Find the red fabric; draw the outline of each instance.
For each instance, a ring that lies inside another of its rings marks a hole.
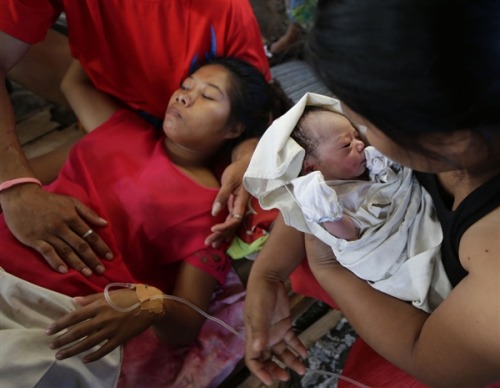
[[[227,214],[212,217],[210,213],[217,191],[200,186],[173,165],[164,150],[163,135],[156,132],[134,113],[123,110],[115,114],[110,120],[88,135],[75,146],[58,179],[45,189],[49,191],[76,197],[108,221],[108,225],[98,232],[114,252],[115,258],[110,262],[103,260],[106,270],[105,275],[93,275],[88,278],[73,270],[64,275],[51,270],[39,254],[17,242],[7,228],[2,214],[0,221],[0,234],[1,238],[0,267],[14,275],[43,287],[71,296],[100,292],[110,282],[143,282],[158,287],[166,293],[171,292],[176,278],[179,263],[184,260],[208,273],[222,283],[231,267],[230,259],[224,252],[225,247],[215,249],[205,246],[204,241],[209,234],[211,226],[224,220]]]
[[[44,39],[48,30],[55,22],[61,12],[62,0],[26,0],[22,1],[14,0],[0,0],[0,30],[21,40],[30,44],[36,43]]]
[[[303,295],[311,297],[324,302],[328,304],[334,308],[338,310],[339,309],[335,302],[332,300],[319,284],[314,276],[311,271],[306,259],[304,259],[296,270],[292,273],[290,277],[292,290],[297,293]]]
[[[173,1],[161,0],[142,1],[116,0],[97,1],[93,0],[0,0],[0,29],[21,40],[31,43],[41,40],[60,12],[64,9],[67,19],[69,40],[73,55],[78,59],[97,88],[116,97],[134,109],[146,111],[159,118],[163,117],[170,96],[187,75],[193,63],[203,62],[207,56],[228,56],[240,58],[256,66],[270,79],[269,65],[263,49],[261,34],[254,13],[248,0],[177,0]]]
[[[421,388],[428,386],[418,381],[408,374],[387,361],[366,344],[361,338],[358,338],[351,348],[341,375],[358,382],[371,387],[392,387]],[[343,380],[339,380],[338,388],[354,386],[352,384]]]
[[[240,226],[236,232],[236,236],[242,240],[245,244],[250,244],[262,237],[268,236],[276,218],[279,213],[279,209],[274,209],[266,210],[262,209],[257,198],[252,196],[248,202],[245,215]]]
[[[387,361],[372,349],[359,337],[350,350],[341,375],[371,387],[412,387],[417,388],[426,386],[418,381],[408,374]],[[307,260],[303,260],[300,266],[291,274],[291,285],[294,292],[323,301],[336,309],[339,308],[336,304],[321,287],[314,277],[308,265]],[[344,380],[339,380],[338,387],[351,387],[354,385]]]

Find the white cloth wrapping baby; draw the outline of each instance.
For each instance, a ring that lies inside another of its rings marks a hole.
[[[372,169],[369,181],[327,181],[328,186],[334,187],[339,203],[327,211],[337,212],[341,208],[353,220],[359,231],[360,238],[352,242],[334,237],[321,226],[321,217],[337,217],[324,213],[317,217],[325,208],[307,219],[295,197],[314,199],[307,203],[302,203],[302,207],[317,206],[320,195],[298,192],[297,187],[303,177],[299,177],[305,152],[290,136],[307,105],[317,105],[336,112],[342,113],[339,101],[329,97],[308,93],[284,115],[275,121],[260,140],[244,177],[244,184],[248,191],[258,198],[263,209],[279,208],[286,224],[306,233],[310,233],[331,246],[339,262],[359,277],[366,280],[376,289],[403,300],[412,302],[414,306],[429,312],[436,308],[452,289],[440,258],[442,231],[429,195],[416,180],[411,170],[393,163],[371,147],[367,147],[367,163]],[[303,178],[319,181],[317,174],[311,178]]]

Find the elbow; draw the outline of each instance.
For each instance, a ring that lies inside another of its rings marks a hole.
[[[70,79],[66,74],[62,79],[59,86],[61,91],[67,99],[69,90],[71,90],[71,83],[72,83]]]
[[[153,331],[156,337],[169,345],[177,348],[184,347],[191,345],[197,338],[200,330],[196,331],[187,329],[188,330],[171,330],[167,331],[157,327],[153,325]]]

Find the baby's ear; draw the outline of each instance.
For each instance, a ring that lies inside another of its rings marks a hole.
[[[226,135],[226,138],[229,139],[236,138],[242,135],[245,129],[244,125],[241,123],[237,123],[233,125],[232,125]]]

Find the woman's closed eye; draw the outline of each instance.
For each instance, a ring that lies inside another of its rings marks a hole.
[[[215,98],[214,98],[209,95],[205,93],[203,93],[202,96],[203,98],[208,100],[215,101]]]

